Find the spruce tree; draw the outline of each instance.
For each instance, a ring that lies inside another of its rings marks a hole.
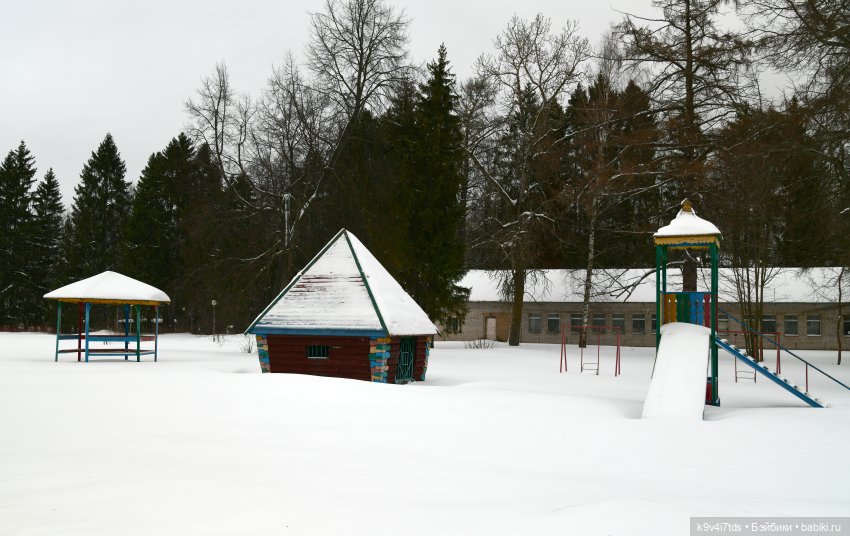
[[[33,196],[32,206],[33,218],[30,234],[33,252],[30,267],[30,274],[33,289],[32,318],[34,324],[47,324],[51,315],[49,304],[42,299],[43,294],[59,286],[63,260],[61,248],[64,225],[64,207],[62,203],[58,181],[51,167],[38,185]]]
[[[448,313],[463,312],[468,291],[457,286],[464,273],[464,247],[459,233],[464,215],[460,202],[460,192],[464,182],[462,171],[463,159],[460,120],[456,113],[455,76],[450,72],[445,46],[441,44],[436,60],[428,65],[429,78],[420,86],[415,108],[415,126],[412,130],[413,139],[410,148],[412,167],[409,174],[409,182],[403,190],[406,196],[407,220],[408,258],[400,275],[404,285],[431,318],[435,320],[441,319]]]
[[[65,255],[68,261],[69,279],[79,279],[91,276],[106,270],[118,270],[121,259],[121,243],[122,232],[130,211],[130,184],[124,180],[126,168],[111,134],[108,134],[84,166],[77,186],[70,216],[70,230],[64,242]]]
[[[0,325],[22,326],[27,323],[27,309],[31,302],[32,286],[28,264],[31,258],[31,243],[27,235],[32,221],[31,204],[32,198],[31,189],[36,171],[35,161],[22,140],[17,149],[10,151],[0,166],[0,246]]]
[[[167,291],[174,302],[182,307],[182,280],[181,252],[185,243],[183,217],[189,207],[189,200],[197,180],[198,170],[194,158],[194,148],[191,142],[184,134],[173,139],[163,151],[151,155],[137,185],[131,213],[125,231],[122,249],[123,272]],[[165,318],[176,318],[172,313]]]

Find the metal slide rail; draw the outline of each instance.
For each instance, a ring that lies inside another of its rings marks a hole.
[[[812,407],[823,408],[823,403],[818,399],[813,397],[807,392],[800,391],[795,384],[780,376],[779,376],[762,363],[758,363],[735,346],[729,343],[727,340],[715,337],[716,344],[731,354],[739,360],[752,368]]]
[[[791,355],[806,365],[806,390],[808,390],[808,368],[810,367],[846,389],[850,391],[850,386],[847,385],[810,362],[799,356],[789,349],[783,346],[776,341],[768,337],[753,330],[744,322],[726,311],[718,308],[718,312],[725,314],[731,319],[745,329],[753,333],[757,334],[768,342],[775,345],[779,348]]]

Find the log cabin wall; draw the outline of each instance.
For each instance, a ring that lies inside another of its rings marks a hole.
[[[269,372],[291,373],[346,378],[371,381],[372,373],[369,360],[371,338],[367,337],[341,337],[290,335],[268,335]],[[328,347],[328,358],[309,358],[307,348],[312,345]]]
[[[257,335],[258,354],[262,372],[292,373],[355,379],[380,383],[395,383],[401,337],[386,338],[378,337],[339,337],[292,335]],[[431,336],[416,336],[415,341],[415,350],[413,378],[418,381],[424,381],[427,370]],[[311,345],[329,347],[328,358],[309,358],[307,348]]]

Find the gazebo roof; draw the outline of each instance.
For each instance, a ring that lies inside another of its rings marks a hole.
[[[96,275],[59,288],[44,295],[44,299],[51,299],[64,302],[81,303],[79,302],[94,303],[157,305],[171,302],[169,296],[162,291],[150,285],[116,272],[106,271]]]
[[[392,336],[437,334],[437,329],[425,313],[413,299],[354,235],[343,229],[333,238],[252,323],[247,332],[254,333]]]
[[[686,199],[682,202],[682,208],[670,224],[660,228],[654,235],[656,245],[684,243],[693,244],[703,244],[718,243],[722,233],[714,224],[697,216],[690,201]]]

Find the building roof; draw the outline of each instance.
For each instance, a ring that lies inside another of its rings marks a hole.
[[[768,284],[765,293],[765,301],[780,303],[824,303],[837,301],[837,278],[840,268],[821,267],[807,270],[796,268],[779,268]],[[617,302],[655,303],[655,274],[653,269],[601,269],[594,272],[592,290],[592,301]],[[583,301],[584,270],[551,269],[531,272],[526,283],[526,303],[540,302],[545,303],[557,302],[578,303]],[[499,280],[508,273],[503,271],[470,270],[458,285],[472,289],[469,302],[496,302],[507,300],[500,291]],[[736,302],[734,274],[732,269],[723,268],[719,270],[720,301]],[[667,277],[669,291],[679,290],[681,286],[681,270],[669,269]],[[698,280],[698,289],[709,289],[710,269],[700,269]],[[850,271],[844,279],[845,288],[850,287]]]
[[[343,228],[293,279],[249,327],[247,332],[258,333],[391,336],[437,334],[437,329],[424,311],[354,235]]]
[[[50,299],[66,302],[107,303],[156,305],[171,302],[169,296],[164,292],[150,285],[116,272],[106,271],[96,275],[59,288],[44,295],[44,299]]]

